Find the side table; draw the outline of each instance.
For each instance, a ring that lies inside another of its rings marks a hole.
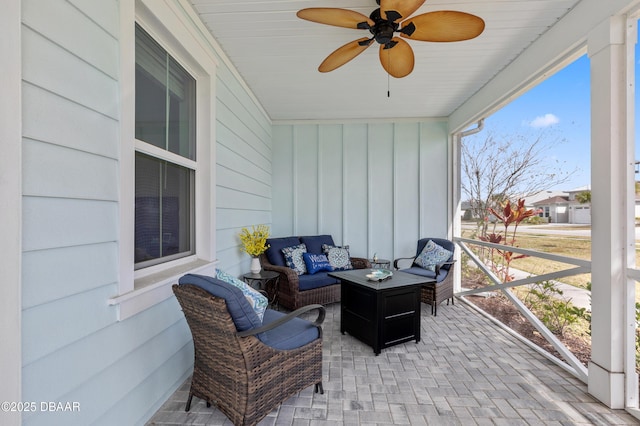
[[[247,273],[242,276],[243,280],[249,285],[264,294],[269,301],[269,304],[277,309],[278,303],[278,290],[279,276],[278,272],[262,270],[258,273]]]
[[[375,260],[371,259],[368,259],[373,269],[390,269],[391,263],[391,261],[387,259],[381,259],[379,258]]]

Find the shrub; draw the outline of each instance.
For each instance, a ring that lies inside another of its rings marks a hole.
[[[571,304],[571,300],[563,296],[563,291],[555,286],[553,282],[548,281],[536,282],[530,287],[529,291],[524,300],[525,305],[537,316],[552,333],[563,336],[566,330],[570,325],[574,324],[581,318],[585,318],[586,309],[576,307]]]

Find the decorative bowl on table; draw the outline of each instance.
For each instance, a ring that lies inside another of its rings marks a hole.
[[[372,269],[370,273],[365,276],[371,281],[381,281],[385,280],[389,278],[393,275],[392,271],[384,269]]]

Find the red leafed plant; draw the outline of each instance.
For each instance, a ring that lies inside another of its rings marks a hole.
[[[526,209],[524,199],[518,199],[515,207],[512,206],[510,201],[507,201],[501,205],[501,211],[492,208],[488,208],[489,213],[496,217],[504,226],[504,234],[494,233],[488,234],[478,237],[483,241],[511,246],[515,246],[517,229],[522,221],[539,213],[540,212],[532,209]],[[512,251],[490,248],[490,256],[491,268],[503,282],[507,282],[512,281],[514,277],[510,273],[510,263],[514,260],[526,257],[526,255],[516,254]],[[502,261],[496,261],[495,256],[496,252],[502,259]],[[511,225],[514,225],[511,232],[509,229]]]

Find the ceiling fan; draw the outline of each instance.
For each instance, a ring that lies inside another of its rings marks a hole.
[[[414,56],[412,48],[403,38],[422,41],[437,42],[448,42],[468,40],[476,37],[484,31],[485,23],[481,18],[464,12],[444,10],[426,13],[410,17],[426,0],[375,0],[380,7],[372,12],[369,17],[352,10],[337,8],[307,8],[296,12],[299,18],[318,23],[348,28],[369,30],[374,37],[369,38],[365,37],[350,42],[337,49],[326,58],[317,69],[321,72],[332,71],[350,61],[364,51],[375,41],[380,44],[379,53],[380,62],[389,75],[400,78],[410,75],[414,66]],[[399,33],[400,38],[394,34]]]

